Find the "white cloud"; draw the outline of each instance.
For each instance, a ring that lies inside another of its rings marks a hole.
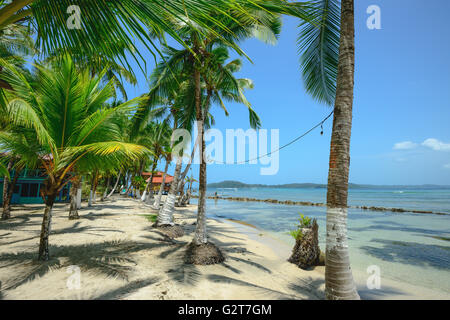
[[[450,163],[443,166],[445,169],[450,169]]]
[[[405,142],[401,142],[395,143],[393,149],[398,150],[405,150],[412,149],[417,147],[417,144],[410,141],[403,141]]]
[[[432,149],[436,151],[450,151],[450,143],[445,143],[436,139],[432,138],[428,138],[430,139],[426,139],[422,144],[424,146]]]

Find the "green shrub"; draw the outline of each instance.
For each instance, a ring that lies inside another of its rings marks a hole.
[[[152,222],[156,222],[157,220],[157,215],[155,214],[146,214],[148,215],[143,215],[148,221]]]
[[[299,224],[296,230],[293,230],[288,233],[293,237],[293,238],[297,240],[301,239],[302,235],[302,233],[301,229],[304,228],[308,228],[311,226],[312,218],[302,215],[304,214],[299,213],[300,217],[298,220],[299,222]]]

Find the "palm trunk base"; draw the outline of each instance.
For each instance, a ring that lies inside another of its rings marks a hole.
[[[2,215],[1,219],[3,220],[7,220],[11,218],[9,206],[8,207],[3,209]]]
[[[160,225],[157,223],[156,223],[152,226],[155,228],[159,230],[164,234],[171,239],[179,238],[180,237],[184,236],[184,232],[183,228],[179,225]]]
[[[188,247],[186,254],[185,262],[189,264],[202,265],[210,265],[217,264],[221,263],[225,261],[225,257],[221,251],[217,246],[210,242],[205,243],[199,245],[194,242],[191,242]]]
[[[76,208],[74,209],[71,208],[70,212],[69,213],[69,220],[76,220],[80,218],[79,213],[78,215],[78,210]]]
[[[48,196],[48,197],[44,213],[40,237],[39,253],[38,260],[44,261],[48,261],[50,259],[49,252],[49,235],[51,231],[52,212],[55,196],[55,195]]]

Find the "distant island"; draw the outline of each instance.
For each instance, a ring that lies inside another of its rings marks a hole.
[[[307,183],[300,183],[280,184],[276,185],[258,184],[248,184],[238,181],[227,180],[220,182],[207,184],[208,188],[269,188],[292,189],[306,188],[313,189],[325,188],[328,186],[325,184]],[[360,184],[356,184],[350,183],[348,188],[355,189],[404,189],[408,190],[415,189],[427,189],[431,190],[442,189],[450,189],[450,185],[434,185],[430,184],[418,185],[380,185]]]

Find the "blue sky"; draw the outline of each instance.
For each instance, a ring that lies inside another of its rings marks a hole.
[[[450,50],[450,28],[447,21],[447,15],[450,10],[450,0],[426,0],[357,0],[355,6],[356,56],[355,93],[351,153],[350,181],[354,183],[383,184],[450,184],[450,63],[448,57]],[[283,30],[277,46],[270,46],[255,40],[248,40],[240,45],[254,62],[245,61],[239,76],[253,79],[256,87],[245,94],[262,120],[262,129],[280,129],[280,146],[288,142],[316,124],[330,112],[329,108],[316,102],[306,94],[301,80],[296,46],[297,20],[290,18],[284,18]],[[297,182],[327,183],[331,120],[324,125],[324,135],[320,136],[320,129],[280,152],[279,172],[275,175],[260,175],[260,165],[208,165],[208,182],[216,182],[224,180],[237,180],[249,183],[279,184]],[[228,105],[230,116],[226,117],[217,105],[213,109],[216,119],[216,127],[225,133],[225,129],[249,128],[248,115],[243,105]],[[366,10],[369,5],[378,5],[381,10],[381,30],[369,30],[366,26],[367,15]],[[139,85],[135,87],[128,86],[128,93],[130,98],[148,91],[145,76],[139,74]],[[153,65],[153,58],[149,55],[149,71]],[[193,171],[197,177],[198,167],[194,166]]]

